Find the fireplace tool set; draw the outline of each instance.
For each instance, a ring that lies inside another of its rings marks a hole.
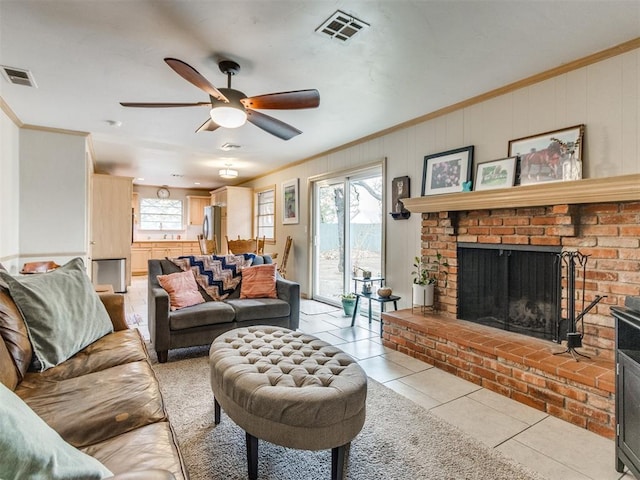
[[[567,340],[567,347],[564,351],[553,353],[556,355],[570,353],[575,360],[579,361],[578,356],[586,358],[591,358],[575,349],[582,347],[582,340],[584,333],[584,316],[602,300],[606,295],[596,295],[594,299],[588,306],[584,307],[585,299],[586,267],[588,256],[576,251],[568,251],[559,254],[561,261],[559,268],[561,279],[562,267],[563,263],[567,268],[567,312],[568,330],[566,334]],[[582,310],[576,317],[575,303],[577,264],[582,268]],[[576,331],[578,322],[581,322],[581,332]]]

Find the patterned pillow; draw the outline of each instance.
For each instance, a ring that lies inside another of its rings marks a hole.
[[[202,303],[205,301],[199,291],[192,271],[186,271],[165,275],[159,275],[157,278],[159,283],[165,289],[169,295],[170,301],[170,308],[172,311]]]
[[[195,278],[197,283],[212,300],[223,300],[235,291],[241,280],[240,274],[243,269],[251,266],[255,255],[251,254],[244,254],[240,255],[214,256],[187,256],[168,259],[184,271],[190,270],[194,272]]]
[[[250,267],[242,270],[242,280],[240,298],[277,298],[276,279],[276,264],[265,264]]]

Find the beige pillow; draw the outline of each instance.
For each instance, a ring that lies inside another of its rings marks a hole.
[[[161,275],[157,277],[159,284],[168,292],[170,299],[170,307],[171,311],[206,302],[200,293],[192,271],[174,273],[166,275]]]
[[[242,269],[242,277],[240,298],[277,298],[276,279],[276,264],[263,264]]]

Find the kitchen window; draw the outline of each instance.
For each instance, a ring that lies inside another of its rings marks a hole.
[[[166,199],[144,198],[140,200],[140,219],[139,230],[183,230],[183,205],[182,200]]]
[[[265,238],[265,241],[275,242],[275,187],[271,186],[263,190],[257,191],[255,199],[256,203],[256,236],[260,239]]]

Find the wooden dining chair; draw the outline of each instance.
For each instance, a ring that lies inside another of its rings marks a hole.
[[[243,239],[231,240],[227,237],[226,239],[227,243],[228,253],[237,255],[245,253],[258,253],[258,243],[257,239]]]
[[[28,262],[24,264],[22,270],[19,272],[22,274],[30,274],[45,273],[56,269],[61,266],[52,261],[40,261],[38,262]]]
[[[260,255],[264,255],[264,250],[266,237],[264,236],[263,235],[262,239],[257,238],[257,253]]]
[[[278,271],[283,278],[286,278],[286,269],[288,258],[292,244],[292,240],[291,236],[287,236],[283,256],[278,268]]]
[[[216,237],[211,240],[204,239],[203,235],[198,235],[198,241],[200,249],[202,255],[218,255],[218,249]]]

